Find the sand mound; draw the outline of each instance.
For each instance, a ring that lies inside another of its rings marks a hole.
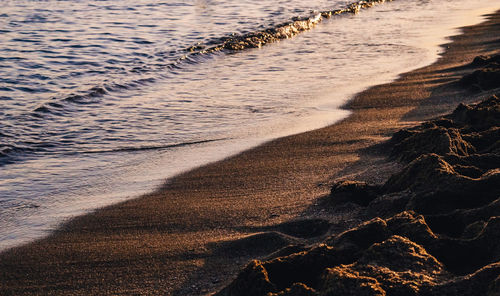
[[[337,205],[349,202],[364,206],[368,205],[372,200],[376,198],[380,191],[380,186],[370,185],[364,182],[346,180],[337,183],[332,187],[330,195],[330,201],[333,205]]]
[[[500,217],[495,217],[490,219],[478,235],[472,239],[457,239],[436,235],[427,224],[424,217],[413,212],[403,212],[389,219],[376,218],[337,236],[329,238],[326,243],[309,250],[273,259],[265,262],[253,261],[244,269],[233,283],[221,291],[218,295],[407,295],[424,295],[447,291],[459,291],[463,285],[482,286],[466,295],[485,295],[489,290],[496,289],[500,269],[500,265],[494,263],[500,261],[500,247],[494,245],[500,235]],[[300,291],[309,294],[296,294]]]
[[[333,208],[351,202],[361,207],[369,220],[351,229],[326,238],[321,244],[263,261],[252,261],[231,284],[216,295],[456,295],[499,295],[500,289],[500,225],[500,130],[500,98],[493,96],[479,104],[458,106],[452,114],[396,133],[389,143],[393,147],[391,156],[407,164],[401,172],[390,177],[382,187],[355,181],[342,181],[334,185],[328,198]],[[478,57],[473,64],[491,67],[492,63],[497,63],[498,57],[488,58]],[[489,87],[489,82],[481,78],[475,82],[482,88]],[[295,225],[294,232],[301,233],[296,229],[301,225]]]
[[[476,57],[472,63],[472,66],[481,67],[481,69],[477,70],[472,73],[465,76],[460,80],[460,84],[465,87],[477,90],[489,90],[500,87],[500,54],[492,57],[486,57],[482,56]]]

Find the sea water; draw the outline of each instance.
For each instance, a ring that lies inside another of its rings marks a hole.
[[[343,13],[326,18],[320,13],[345,9],[352,1],[331,0],[289,1],[196,0],[184,1],[129,0],[85,1],[35,1],[1,1],[0,15],[0,251],[45,236],[67,219],[153,190],[175,174],[224,158],[272,139],[330,125],[350,114],[340,107],[359,92],[373,85],[393,80],[401,73],[427,65],[436,60],[447,37],[459,33],[457,27],[478,23],[484,19],[483,15],[499,8],[500,0],[395,0],[353,13]],[[315,20],[305,31],[278,42],[236,50],[223,47],[228,42],[285,26],[301,20]]]

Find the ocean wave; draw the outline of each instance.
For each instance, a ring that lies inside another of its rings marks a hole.
[[[151,77],[149,78],[142,78],[123,83],[113,83],[94,87],[82,92],[84,94],[71,94],[62,98],[52,97],[51,99],[40,104],[31,111],[33,116],[40,118],[45,114],[58,115],[63,116],[67,114],[61,111],[70,105],[88,105],[98,103],[102,97],[111,92],[115,92],[139,88],[140,87],[155,82],[156,78]]]
[[[228,138],[219,138],[215,139],[210,139],[194,141],[183,142],[171,144],[130,147],[123,147],[112,149],[103,149],[85,150],[70,152],[63,152],[59,154],[70,155],[95,154],[104,154],[126,152],[137,152],[153,150],[159,150],[176,148],[222,141],[230,139]],[[49,144],[45,145],[39,144],[32,146],[8,144],[0,145],[0,167],[13,163],[17,160],[20,155],[28,153],[47,153],[49,152],[48,148],[53,148],[54,145]]]
[[[386,2],[386,0],[367,0],[365,1],[359,1],[351,3],[347,7],[342,9],[328,10],[315,13],[308,17],[296,17],[289,21],[263,30],[240,35],[236,35],[229,37],[225,37],[207,42],[207,44],[196,44],[184,50],[196,54],[205,54],[225,50],[236,51],[251,48],[259,48],[267,44],[276,42],[282,39],[288,39],[300,33],[311,29],[322,21],[336,15],[349,14],[357,14],[361,9],[365,9],[373,6],[376,4]]]
[[[133,152],[151,150],[157,150],[173,148],[182,147],[193,145],[202,144],[226,140],[230,138],[220,138],[216,139],[211,139],[195,141],[184,142],[172,144],[160,145],[143,146],[135,147],[125,147],[113,149],[99,150],[93,150],[81,151],[70,153],[73,154],[89,154],[106,153],[129,152]]]
[[[0,144],[0,167],[4,166],[5,165],[13,163],[17,160],[18,156],[29,153],[33,153],[40,149],[33,147],[23,145],[5,144]]]
[[[129,69],[130,73],[141,74],[151,72],[155,67],[163,70],[167,69],[173,71],[182,69],[183,64],[193,65],[205,61],[199,56],[205,56],[219,52],[226,52],[226,53],[261,47],[267,44],[273,43],[283,39],[288,39],[300,33],[311,29],[324,20],[336,15],[349,14],[353,14],[358,13],[361,9],[365,9],[373,6],[376,4],[393,0],[366,0],[350,3],[344,8],[331,10],[327,10],[314,13],[307,17],[294,17],[288,22],[283,23],[261,30],[239,35],[237,33],[230,36],[212,39],[203,44],[199,43],[182,50],[184,54],[172,62],[165,64],[156,65],[157,67],[149,65],[143,65]],[[158,79],[152,77],[133,80],[126,82],[108,84],[91,88],[78,94],[71,94],[65,97],[60,98],[54,97],[49,100],[38,105],[32,112],[34,117],[41,118],[46,118],[42,115],[47,114],[62,116],[67,114],[64,112],[59,112],[68,104],[86,105],[98,103],[100,98],[111,92],[135,89],[154,82]]]
[[[181,70],[187,65],[194,65],[205,62],[209,58],[218,54],[231,53],[264,46],[281,40],[291,38],[296,35],[312,29],[324,20],[338,15],[359,13],[359,11],[390,0],[367,0],[350,3],[343,8],[338,9],[315,12],[306,17],[295,17],[286,22],[271,26],[264,29],[242,34],[233,34],[228,36],[211,39],[203,43],[199,43],[187,48],[156,53],[153,55],[163,61],[156,63],[147,63],[130,68],[127,71],[132,74],[129,78],[118,82],[106,82],[96,86],[59,97],[52,97],[40,103],[28,110],[15,115],[16,119],[23,120],[28,125],[33,125],[32,121],[43,122],[58,117],[69,117],[82,108],[96,104],[100,104],[107,95],[120,92],[138,89],[156,82],[164,76],[166,71],[169,75],[176,75],[177,71]],[[37,149],[9,143],[10,146],[2,146],[0,152],[0,158],[4,159],[11,154],[18,156],[24,153],[28,154],[39,151]],[[167,148],[190,144],[197,144],[202,142],[194,142],[163,146],[123,148],[112,150],[83,152],[87,153],[105,153],[119,151],[134,151]],[[37,134],[39,127],[35,127],[31,130],[31,134]],[[165,55],[165,63],[161,56]],[[173,55],[173,59],[167,58]]]

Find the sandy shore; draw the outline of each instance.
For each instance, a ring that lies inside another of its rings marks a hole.
[[[345,107],[354,113],[342,122],[325,128],[276,140],[220,162],[199,168],[172,179],[158,192],[100,210],[95,213],[74,219],[48,238],[0,253],[0,295],[59,294],[150,294],[197,295],[213,292],[230,283],[240,269],[251,259],[266,255],[283,246],[274,236],[260,236],[254,240],[237,240],[242,237],[269,230],[278,230],[290,220],[308,220],[321,218],[338,223],[339,231],[357,220],[355,214],[336,215],[323,211],[318,201],[329,192],[334,181],[342,178],[359,179],[380,184],[402,165],[387,160],[386,153],[375,145],[387,139],[397,130],[450,111],[460,102],[476,101],[488,97],[488,93],[472,94],[457,85],[458,79],[472,70],[466,66],[475,56],[497,54],[500,47],[500,13],[496,12],[485,23],[464,29],[464,34],[454,37],[442,58],[433,65],[405,74],[395,82],[374,87],[360,94]],[[315,238],[304,234],[296,235],[314,243]],[[320,222],[313,228],[321,232]]]

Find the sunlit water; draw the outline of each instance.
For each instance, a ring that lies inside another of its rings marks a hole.
[[[175,174],[228,156],[277,137],[309,130],[330,124],[350,114],[338,108],[354,95],[367,87],[394,79],[398,74],[430,63],[436,59],[447,36],[458,33],[454,28],[482,21],[481,14],[497,9],[500,0],[427,0],[397,0],[363,11],[359,14],[334,17],[293,38],[259,48],[235,52],[221,52],[179,60],[193,44],[208,44],[233,33],[242,34],[268,28],[300,16],[308,16],[317,11],[344,7],[350,1],[326,0],[304,1],[239,1],[235,0],[205,1],[76,1],[3,1],[0,13],[0,207],[0,250],[42,237],[67,218],[150,191]]]

